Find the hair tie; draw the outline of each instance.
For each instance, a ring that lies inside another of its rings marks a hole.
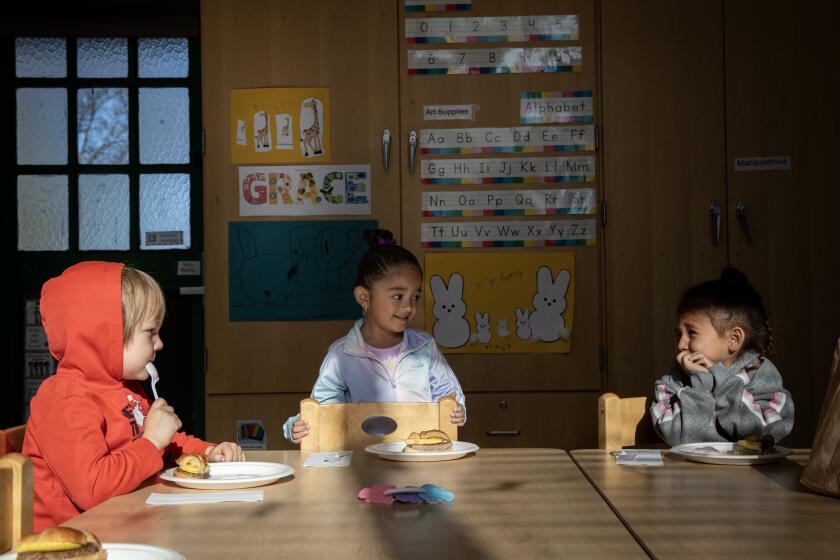
[[[396,241],[393,239],[377,238],[376,243],[377,246],[387,246],[396,245]]]

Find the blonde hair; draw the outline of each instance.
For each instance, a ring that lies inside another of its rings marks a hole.
[[[162,290],[157,281],[148,274],[140,270],[127,266],[123,268],[121,284],[122,301],[123,335],[124,347],[128,343],[144,321],[151,319],[162,322],[165,315],[165,302]]]

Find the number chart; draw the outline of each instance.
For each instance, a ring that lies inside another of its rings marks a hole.
[[[532,16],[429,18],[405,19],[405,38],[407,43],[462,43],[485,42],[517,42],[563,40],[577,40],[579,35],[578,19],[576,15],[538,15]]]
[[[408,74],[472,74],[495,73],[531,73],[582,72],[582,47],[578,46],[565,47],[529,48],[459,49],[435,50],[411,50],[407,51],[408,61]]]

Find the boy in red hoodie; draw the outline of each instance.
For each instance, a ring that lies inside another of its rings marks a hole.
[[[46,282],[42,289],[40,310],[51,353],[59,362],[56,374],[44,381],[31,403],[23,449],[34,465],[34,530],[39,531],[63,522],[111,497],[131,492],[147,479],[183,453],[204,453],[210,461],[230,461],[245,460],[241,448],[233,443],[212,444],[180,432],[181,422],[172,408],[161,397],[151,404],[139,383],[148,377],[145,366],[163,346],[158,333],[166,310],[163,295],[158,283],[148,275],[119,263],[83,262],[66,269],[61,275]]]

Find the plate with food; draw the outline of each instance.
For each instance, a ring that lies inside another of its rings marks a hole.
[[[478,446],[472,443],[461,441],[451,441],[447,434],[440,430],[428,430],[420,432],[413,432],[403,441],[387,442],[370,445],[364,450],[387,460],[413,462],[420,462],[443,461],[458,459],[479,450]]]
[[[0,560],[25,560],[29,559],[46,560],[60,560],[64,559],[83,560],[168,560],[185,560],[185,556],[171,549],[138,543],[101,543],[91,532],[65,527],[51,527],[39,533],[22,537],[14,551],[0,556]]]
[[[773,437],[768,435],[759,437],[753,436],[734,442],[702,442],[678,445],[670,449],[670,452],[696,462],[727,465],[751,465],[775,462],[788,455],[793,454],[791,449],[776,445]]]
[[[224,489],[238,489],[255,487],[270,484],[280,479],[294,474],[294,468],[285,464],[265,462],[226,462],[208,463],[203,454],[184,454],[176,460],[178,466],[166,470],[160,475],[161,479],[186,488],[219,490]]]

